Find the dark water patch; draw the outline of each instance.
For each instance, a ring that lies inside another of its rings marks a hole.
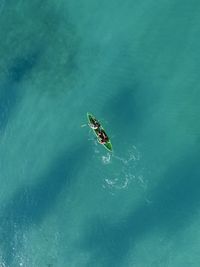
[[[70,22],[68,12],[64,1],[59,3],[52,1],[37,1],[31,2],[21,1],[20,3],[16,3],[16,1],[10,1],[6,5],[6,9],[3,18],[0,18],[2,25],[6,25],[0,31],[3,41],[1,48],[2,57],[0,60],[0,69],[7,70],[9,64],[17,58],[21,57],[30,53],[35,47],[44,49],[41,57],[34,72],[33,72],[31,77],[32,81],[32,85],[38,92],[43,94],[45,92],[53,95],[62,93],[70,90],[75,81],[79,67],[77,59],[77,55],[80,48],[80,38],[76,30],[76,27]]]
[[[181,231],[190,223],[199,207],[200,201],[200,169],[198,161],[200,154],[196,149],[192,148],[194,150],[189,155],[185,155],[180,161],[169,167],[168,171],[164,175],[164,179],[151,193],[151,204],[143,203],[127,217],[122,219],[119,223],[113,223],[106,221],[101,218],[96,218],[88,223],[86,229],[86,233],[81,244],[81,250],[87,250],[91,255],[91,261],[88,266],[93,266],[96,260],[100,266],[108,267],[109,266],[122,266],[130,249],[134,250],[134,247],[139,240],[151,233],[155,230],[165,232],[171,239],[175,236],[177,232]]]
[[[140,135],[142,126],[148,121],[151,114],[154,109],[155,111],[155,104],[159,103],[160,96],[160,92],[152,88],[152,86],[144,84],[143,82],[135,82],[128,87],[124,86],[119,88],[117,93],[108,101],[106,103],[103,109],[104,114],[109,118],[109,121],[116,135],[118,134],[118,138],[122,137],[121,141],[130,139],[132,140]]]
[[[35,53],[31,53],[28,55],[24,55],[19,57],[14,60],[13,64],[10,69],[8,73],[9,73],[9,80],[8,78],[10,85],[11,85],[15,83],[20,83],[25,76],[32,71],[32,70],[36,65],[38,61],[40,54],[39,52],[33,52]]]
[[[31,8],[37,9],[40,15],[40,19],[38,23],[38,29],[36,29],[35,37],[39,36],[46,49],[44,54],[37,69],[34,77],[37,78],[37,73],[40,73],[40,78],[37,82],[37,91],[41,90],[52,97],[59,96],[67,91],[70,91],[77,81],[77,74],[81,74],[79,72],[81,67],[78,62],[78,55],[80,52],[81,39],[74,24],[70,20],[69,10],[67,10],[64,1],[58,5],[54,2],[44,1],[41,5],[41,1],[39,1]],[[35,20],[35,16],[33,16],[33,20]]]
[[[24,55],[15,59],[8,71],[8,75],[6,79],[5,83],[0,85],[1,89],[0,94],[0,131],[3,131],[7,124],[10,117],[13,113],[16,108],[16,107],[20,102],[23,93],[21,89],[21,84],[26,75],[30,74],[37,63],[40,56],[40,52],[35,52],[28,55]]]
[[[10,266],[16,260],[16,256],[19,252],[23,242],[23,235],[29,230],[32,225],[41,223],[49,213],[51,213],[59,195],[62,190],[68,191],[72,185],[76,182],[78,172],[83,169],[85,161],[87,157],[87,151],[86,146],[81,146],[79,147],[74,147],[69,149],[57,158],[44,176],[40,177],[38,183],[32,186],[25,186],[19,189],[10,200],[8,203],[1,205],[0,214],[0,227],[1,249],[3,253],[3,258],[7,266]],[[79,155],[78,161],[77,159],[77,155]]]

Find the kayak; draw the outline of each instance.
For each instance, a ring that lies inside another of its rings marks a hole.
[[[111,152],[112,150],[112,145],[110,140],[108,136],[106,137],[108,137],[108,141],[104,144],[102,144],[107,150]],[[94,120],[95,120],[99,122],[91,113],[87,113],[87,118],[89,123],[93,122],[91,121]],[[92,129],[98,140],[99,140],[98,134],[98,130],[96,129]],[[100,125],[100,129],[104,131],[105,132],[104,128]]]
[[[111,152],[112,150],[112,145],[110,140],[108,136],[106,137],[108,137],[108,141],[104,144],[102,144],[107,150]],[[95,120],[99,122],[91,113],[87,113],[87,118],[89,123],[93,122],[91,121],[94,120]],[[98,130],[96,129],[92,129],[98,140],[99,140],[98,134]],[[104,131],[105,132],[104,128],[100,125],[100,129]]]

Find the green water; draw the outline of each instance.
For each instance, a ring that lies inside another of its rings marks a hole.
[[[198,0],[185,1],[153,0],[81,1],[50,0],[50,1],[0,0],[0,179],[1,183],[0,196],[0,267],[189,267],[199,267],[200,231],[199,225],[200,221],[200,169],[199,165],[200,151],[200,88],[199,84],[200,54],[200,5]],[[97,143],[92,132],[85,125],[87,112],[93,113],[102,123],[111,138],[114,151],[112,155]]]

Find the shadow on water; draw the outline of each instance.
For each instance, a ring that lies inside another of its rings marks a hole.
[[[173,166],[165,173],[163,181],[151,192],[151,204],[144,203],[131,213],[128,217],[124,218],[121,222],[113,224],[104,220],[101,218],[97,218],[89,222],[86,228],[86,233],[81,244],[81,249],[91,253],[91,260],[88,266],[94,266],[96,261],[101,266],[107,267],[114,266],[122,266],[130,250],[133,249],[137,242],[142,238],[146,236],[156,229],[167,233],[171,238],[179,231],[180,231],[192,221],[194,215],[199,206],[200,200],[200,173],[199,160],[200,154],[195,148],[195,152],[191,155],[188,155]]]
[[[120,126],[126,127],[127,123],[129,126],[131,122],[132,123],[137,119],[139,119],[137,115],[136,117],[136,111],[138,107],[137,108],[139,102],[137,102],[135,98],[134,91],[129,88],[122,88],[117,96],[113,98],[113,102],[109,104],[110,113],[112,111],[113,116],[115,116],[114,124],[116,122],[117,125],[122,125]]]
[[[3,206],[0,211],[0,236],[1,242],[0,246],[3,253],[3,258],[7,266],[10,266],[16,258],[17,253],[19,252],[23,242],[23,234],[27,232],[32,225],[41,223],[45,216],[52,212],[53,207],[55,204],[60,192],[63,190],[69,190],[70,186],[75,183],[79,170],[83,168],[86,157],[86,146],[82,146],[76,149],[72,148],[64,153],[53,162],[52,166],[44,176],[40,178],[38,183],[30,187],[25,186],[19,189],[10,200],[10,201]]]
[[[0,84],[1,89],[0,96],[0,128],[1,132],[5,128],[12,113],[15,109],[16,105],[20,102],[22,91],[21,93],[20,84],[26,75],[31,72],[35,65],[36,65],[40,55],[41,54],[37,52],[21,57],[15,60],[12,65],[8,71],[8,76],[5,83],[1,85]]]
[[[13,64],[10,69],[9,73],[9,77],[11,85],[17,83],[21,82],[25,75],[31,71],[38,61],[40,54],[39,52],[35,52],[26,56],[15,59],[14,63]]]
[[[123,130],[123,134],[127,138],[131,137],[130,132],[131,129],[134,129],[134,135],[136,135],[139,131],[142,124],[146,122],[149,112],[157,102],[159,97],[159,92],[156,92],[156,90],[152,90],[147,91],[147,88],[143,85],[136,82],[126,87],[121,87],[116,95],[105,105],[104,110],[109,117],[115,132],[118,132],[120,128]]]

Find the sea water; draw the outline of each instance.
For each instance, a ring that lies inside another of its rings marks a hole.
[[[199,80],[200,58],[200,40],[199,1],[173,0],[146,0],[74,1],[70,0],[30,1],[0,0],[0,215],[0,267],[189,267],[200,267],[200,226],[200,169],[199,165],[200,151],[200,91]],[[95,137],[87,125],[86,112],[92,112],[101,122],[112,141],[113,153],[109,152],[97,142]]]

